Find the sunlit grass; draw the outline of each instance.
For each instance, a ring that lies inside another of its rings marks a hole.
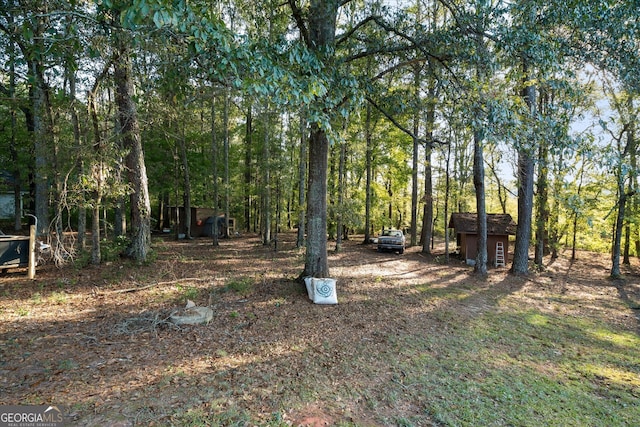
[[[588,332],[595,338],[599,340],[611,343],[613,345],[622,347],[640,349],[640,337],[634,334],[627,332],[623,332],[613,331],[610,329],[603,328],[599,328]]]
[[[413,337],[405,337],[405,349],[413,356],[403,361],[398,359],[396,369],[403,374],[403,390],[410,393],[414,400],[425,402],[424,409],[436,422],[446,425],[508,425],[531,426],[547,425],[566,426],[617,426],[633,425],[640,417],[640,356],[637,351],[637,337],[626,333],[615,333],[603,322],[599,324],[561,316],[554,317],[534,311],[514,311],[499,313],[487,313],[480,317],[456,325],[456,319],[449,319],[451,328],[448,334],[432,334],[427,338],[417,340]],[[612,339],[623,344],[615,348],[611,346]]]

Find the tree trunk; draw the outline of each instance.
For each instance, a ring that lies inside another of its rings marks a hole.
[[[434,216],[433,201],[432,159],[433,143],[433,132],[435,125],[436,89],[434,80],[430,81],[429,96],[429,102],[426,113],[426,132],[427,142],[425,146],[425,189],[423,217],[423,226],[421,239],[422,241],[422,253],[431,254],[431,245],[433,237]]]
[[[328,142],[325,132],[319,128],[318,124],[312,124],[310,138],[310,153],[308,193],[308,236],[304,276],[321,277],[329,277],[327,254],[327,178],[328,156]]]
[[[451,146],[451,140],[447,147],[446,163],[445,168],[445,189],[444,212],[444,220],[445,228],[444,232],[445,238],[445,263],[448,264],[449,262],[449,235],[450,235],[448,227],[449,207],[450,183],[450,177],[449,172],[450,168]]]
[[[630,121],[627,126],[627,151],[629,152],[630,158],[629,178],[628,191],[629,194],[636,194],[637,190],[637,174],[637,150],[635,138],[635,124],[634,117],[631,117]],[[637,228],[637,225],[632,225],[632,221],[627,221],[625,229],[625,240],[623,264],[630,265],[630,253],[631,241],[633,238],[632,231],[632,227]],[[628,218],[636,218],[638,207],[637,197],[633,197],[630,204]],[[630,111],[633,111],[633,97],[629,95],[628,104]]]
[[[572,251],[571,260],[574,261],[576,260],[577,230],[579,213],[578,207],[574,206],[573,218],[572,237]],[[584,173],[585,165],[583,161],[578,174],[578,185],[576,193],[576,198],[579,199],[581,195]]]
[[[33,11],[34,20],[31,37],[27,41],[29,48],[22,47],[24,56],[28,64],[29,80],[29,95],[31,103],[33,142],[35,162],[34,161],[33,182],[34,209],[37,220],[37,234],[47,235],[49,231],[49,189],[52,184],[50,180],[50,153],[53,148],[51,140],[53,131],[49,90],[44,77],[44,60],[43,55],[46,49],[43,44],[45,30],[47,25],[48,13],[48,1],[42,1],[35,6],[37,10]],[[29,128],[29,117],[27,117],[27,127]]]
[[[561,194],[563,190],[564,180],[564,172],[565,168],[563,155],[561,153],[554,166],[555,170],[553,188],[554,200],[553,207],[550,211],[549,226],[549,240],[548,245],[550,249],[550,255],[552,260],[558,258],[558,251],[561,245],[560,240],[566,231],[567,227],[566,225],[563,232],[560,228],[560,214],[562,202]]]
[[[127,223],[127,196],[118,196],[114,202],[114,221],[113,230],[114,238],[121,236],[125,236],[127,231],[126,223]],[[125,178],[127,167],[125,163],[127,161],[121,156],[119,154],[113,172],[116,183],[121,185],[125,182]],[[124,148],[122,144],[125,141],[120,141],[119,148]],[[105,228],[107,227],[107,223],[105,222]],[[119,126],[116,122],[115,127]],[[105,231],[105,239],[106,237],[106,229]]]
[[[474,180],[476,195],[477,223],[477,251],[476,262],[474,268],[474,273],[481,276],[487,276],[487,219],[485,201],[484,166],[483,145],[483,140],[478,131],[474,131],[474,162],[473,166]]]
[[[370,103],[367,103],[366,108],[365,126],[364,133],[365,131],[366,150],[365,167],[366,171],[365,204],[365,217],[364,240],[364,244],[369,244],[371,240],[370,230],[371,228],[371,207],[372,191],[371,187],[372,179],[372,158],[373,151],[371,123],[371,107]]]
[[[420,68],[416,65],[413,70],[414,78],[414,98],[416,105],[413,116],[413,128],[412,149],[412,177],[411,188],[412,192],[411,197],[411,213],[410,236],[410,246],[416,246],[418,242],[417,230],[418,210],[418,189],[419,155],[419,141],[418,136],[420,128],[420,121],[421,109],[417,106],[420,102]]]
[[[17,130],[17,116],[16,107],[12,101],[10,109],[11,125],[11,131],[9,148],[12,165],[13,185],[14,211],[14,231],[20,231],[22,227],[22,200],[21,175],[20,170],[16,136]],[[9,41],[8,45],[9,51],[9,62],[10,66],[9,77],[9,98],[13,100],[15,98],[16,84],[15,55],[15,47],[13,43]],[[13,23],[13,18],[9,17],[12,25]]]
[[[339,165],[338,172],[338,203],[336,221],[336,243],[335,252],[340,252],[343,238],[343,226],[344,228],[343,219],[344,205],[345,179],[346,146],[346,142],[343,141],[340,145]],[[345,131],[346,129],[346,123],[345,125]]]
[[[413,140],[412,169],[412,179],[411,210],[410,241],[410,246],[416,246],[418,243],[417,221],[418,217],[417,213],[418,209],[418,146],[419,148],[418,138],[414,137]],[[413,126],[415,131],[417,126]]]
[[[72,123],[74,141],[74,145],[78,153],[81,153],[82,147],[82,142],[80,134],[80,128],[76,105],[77,101],[76,86],[76,72],[71,70],[68,72],[69,76],[69,87],[71,103],[70,107],[70,111]],[[78,214],[77,237],[76,245],[81,251],[85,245],[86,223],[86,208],[83,202],[78,205]],[[81,175],[84,174],[85,164],[84,160],[81,155],[79,155],[77,161],[78,170]]]
[[[339,147],[335,144],[330,144],[329,161],[328,190],[328,205],[332,215],[328,217],[328,240],[335,240],[337,211],[337,172],[336,161],[339,161],[339,155],[335,155]]]
[[[265,111],[265,119],[264,123],[265,127],[263,144],[262,149],[262,161],[263,175],[261,204],[262,208],[262,241],[263,245],[270,245],[272,237],[271,222],[271,217],[272,213],[271,208],[271,182],[270,159],[270,132],[271,128],[269,107],[267,104]]]
[[[622,176],[618,176],[618,189],[619,193],[617,217],[614,229],[614,233],[612,247],[612,265],[610,275],[611,278],[616,279],[622,277],[620,266],[621,244],[622,233],[624,222],[625,208],[627,196],[624,186],[624,180]],[[619,175],[623,174],[620,170]]]
[[[87,93],[87,104],[88,112],[91,122],[93,134],[93,149],[95,156],[91,166],[91,177],[93,178],[95,187],[92,193],[92,198],[91,203],[92,208],[91,239],[91,264],[98,265],[101,261],[101,251],[100,216],[104,179],[102,154],[103,149],[95,98],[98,87],[100,83],[100,78],[97,78],[92,89]]]
[[[630,172],[630,190],[626,194],[624,186],[626,171],[620,164],[617,171],[618,189],[619,198],[618,203],[618,212],[614,229],[614,235],[612,247],[612,267],[610,277],[616,279],[622,276],[620,268],[621,242],[625,218],[625,211],[627,199],[635,194],[633,188],[633,174]],[[623,155],[635,149],[635,136],[633,131],[629,132],[627,129],[627,143],[625,148],[620,150],[620,163],[623,164]],[[631,126],[627,125],[627,128]]]
[[[246,232],[250,232],[251,210],[251,204],[252,198],[251,194],[252,174],[251,170],[252,162],[252,148],[253,124],[252,105],[250,101],[247,108],[246,119],[245,144],[244,181],[244,229]]]
[[[511,269],[511,273],[516,274],[528,274],[529,270],[528,265],[532,221],[533,201],[534,168],[533,147],[535,144],[533,130],[531,130],[530,140],[525,142],[518,150],[518,218],[513,260]],[[535,105],[536,89],[534,85],[529,82],[531,77],[528,62],[523,59],[523,77],[524,87],[522,91],[522,96],[529,110],[529,116],[531,120],[535,120]],[[533,128],[533,122],[529,127]]]
[[[151,210],[148,189],[148,182],[135,102],[133,100],[133,82],[130,46],[122,34],[118,34],[116,57],[114,61],[114,78],[116,85],[116,104],[118,109],[119,131],[123,147],[128,150],[126,161],[129,181],[132,190],[131,199],[132,232],[131,241],[127,254],[137,262],[146,262],[151,246],[151,237],[150,220]]]
[[[211,139],[212,169],[213,191],[213,205],[214,211],[212,227],[212,242],[213,246],[219,246],[218,213],[219,215],[219,188],[218,165],[218,143],[216,135],[216,113],[215,108],[216,104],[215,99],[215,92],[212,93],[211,108]]]
[[[184,213],[185,235],[185,239],[192,239],[191,206],[191,191],[189,167],[185,137],[184,128],[183,125],[177,138],[178,140],[183,173],[183,197]]]
[[[539,270],[543,270],[543,260],[548,239],[547,226],[549,218],[548,197],[548,180],[547,151],[546,144],[544,141],[540,143],[539,152],[537,191],[536,233],[536,241],[534,263]]]
[[[54,184],[54,195],[53,197],[55,205],[53,224],[55,232],[52,239],[52,250],[54,262],[59,266],[65,263],[67,252],[64,245],[64,233],[63,218],[66,204],[66,185],[63,181],[63,176],[60,171],[59,156],[59,142],[56,132],[52,137],[53,148],[52,153],[52,160],[51,164],[52,168]]]
[[[309,165],[308,208],[308,223],[309,231],[303,276],[322,277],[329,277],[329,272],[327,254],[327,181],[328,159],[328,139],[324,129],[317,123],[311,123],[309,155],[310,159]],[[323,58],[326,67],[331,67],[333,51],[335,44],[335,36],[337,13],[340,2],[336,0],[311,0],[308,11],[309,33],[308,48]]]
[[[624,237],[623,241],[624,241],[622,253],[623,260],[622,263],[624,265],[630,265],[630,248],[631,230],[630,223],[626,222],[624,226]]]
[[[229,134],[229,120],[230,98],[230,91],[227,86],[224,93],[225,98],[223,114],[224,138],[223,144],[224,154],[224,180],[223,184],[224,190],[224,203],[225,225],[223,232],[224,238],[229,238],[230,218],[230,199],[229,154],[230,139]]]
[[[37,233],[40,235],[47,235],[49,228],[49,168],[50,138],[52,134],[49,119],[49,109],[48,90],[44,81],[40,64],[34,59],[30,64],[30,70],[33,81],[31,88],[32,93],[31,97],[33,104],[33,122],[35,165],[35,214],[38,226]]]
[[[101,249],[100,242],[101,238],[100,227],[101,197],[95,197],[95,203],[96,203],[92,209],[92,223],[91,227],[92,232],[91,235],[92,239],[91,258],[91,263],[94,265],[99,265],[101,262]]]
[[[306,192],[307,164],[308,160],[307,151],[307,137],[306,139],[307,125],[305,110],[301,110],[300,115],[300,156],[298,168],[298,227],[296,247],[300,248],[305,246],[306,242],[305,233],[306,235]]]
[[[114,209],[114,220],[113,231],[114,237],[122,236],[126,235],[127,230],[126,229],[127,218],[126,207],[126,197],[119,197],[115,200]],[[123,179],[122,176],[122,167],[118,166],[118,170],[116,173],[116,181],[121,183]]]
[[[630,178],[631,182],[630,187],[630,191],[637,195],[639,190],[638,185],[637,149],[636,132],[636,123],[632,120],[628,127],[628,138],[629,144],[633,144],[630,150],[631,156]],[[640,238],[639,233],[640,227],[634,223],[632,227],[633,231],[635,252],[636,257],[640,257]],[[634,197],[632,200],[631,209],[632,209],[631,216],[636,217],[639,212],[639,206],[638,197]],[[630,97],[630,103],[634,99]]]

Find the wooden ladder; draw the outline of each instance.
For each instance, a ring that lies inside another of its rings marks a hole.
[[[504,249],[503,242],[497,242],[496,245],[496,252],[495,265],[496,267],[500,266],[504,267],[506,266]]]

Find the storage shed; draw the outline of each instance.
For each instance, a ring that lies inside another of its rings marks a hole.
[[[16,214],[15,209],[15,198],[14,189],[15,179],[12,173],[6,170],[0,170],[0,219],[14,219]],[[22,215],[24,200],[28,195],[28,191],[22,190],[19,197],[19,210],[18,215]]]
[[[216,211],[212,208],[198,207],[191,207],[190,218],[191,216],[191,237],[212,237],[213,224],[214,218],[218,218],[218,232],[223,235],[223,229],[225,225],[225,218],[223,214],[216,215]],[[169,207],[169,219],[172,227],[178,226],[178,234],[186,234],[185,217],[185,207],[172,207]],[[235,219],[230,217],[228,234],[233,235],[236,230],[236,226]]]
[[[487,214],[487,243],[488,265],[506,265],[509,261],[508,257],[509,249],[509,235],[515,235],[516,229],[516,224],[509,214]],[[457,247],[461,256],[469,264],[474,264],[477,253],[477,213],[453,213],[450,219],[449,228],[453,228],[456,234]]]

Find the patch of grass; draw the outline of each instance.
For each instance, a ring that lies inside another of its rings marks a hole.
[[[640,357],[636,350],[640,344],[640,338],[631,334],[617,332],[603,322],[517,309],[505,312],[484,314],[471,320],[448,318],[448,333],[435,333],[426,338],[404,337],[402,347],[412,356],[405,360],[397,359],[394,369],[402,373],[402,381],[395,381],[386,396],[402,393],[404,399],[425,402],[425,413],[435,422],[445,425],[508,425],[531,426],[547,425],[566,426],[632,426],[640,416]]]
[[[227,282],[225,286],[225,290],[232,291],[241,295],[245,296],[249,294],[253,291],[254,284],[252,279],[247,277],[242,278],[235,278],[231,279]]]
[[[227,402],[213,401],[206,410],[199,408],[191,408],[172,417],[172,425],[177,425],[185,427],[218,426],[227,426],[231,427],[251,425],[251,419],[250,414],[243,410],[227,404]]]
[[[77,283],[77,279],[61,278],[57,280],[56,281],[56,285],[58,289],[62,289],[66,287],[75,285]]]
[[[42,303],[44,301],[40,292],[37,292],[33,294],[31,298],[32,302],[37,305]]]
[[[66,303],[68,299],[68,295],[66,293],[62,292],[54,291],[49,297],[50,301],[56,304],[62,304]]]
[[[70,359],[63,359],[65,360],[60,360],[58,364],[58,369],[62,371],[66,371],[76,369],[78,366],[76,362]]]
[[[200,291],[197,287],[190,286],[184,287],[181,285],[177,285],[177,289],[182,293],[182,299],[186,302],[187,300],[191,300],[193,301],[197,300],[199,295]]]

